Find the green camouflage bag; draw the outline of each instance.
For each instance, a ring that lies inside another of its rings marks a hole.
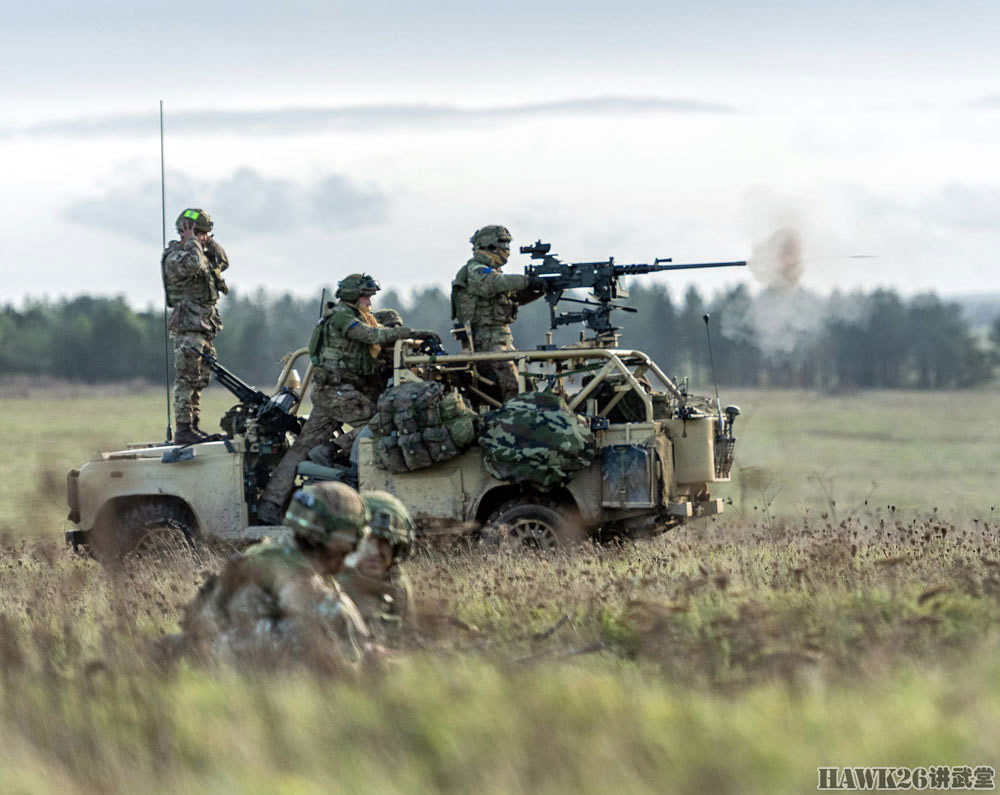
[[[445,461],[456,456],[458,452],[446,428],[439,426],[425,428],[421,435],[425,445],[432,459],[436,462]]]
[[[395,473],[418,470],[454,457],[475,442],[474,412],[457,393],[444,394],[444,387],[438,382],[404,383],[387,390],[379,397],[376,413],[368,424],[375,438],[375,463],[379,467]]]
[[[412,471],[422,469],[430,466],[435,462],[424,443],[422,433],[404,434],[400,433],[398,437],[398,443],[408,470]]]
[[[562,486],[571,480],[575,473],[589,465],[595,458],[595,441],[588,423],[570,411],[562,397],[546,393],[524,393],[483,417],[479,439],[486,468],[495,478],[516,483],[528,483],[546,490]]]
[[[438,408],[441,422],[446,429],[456,449],[460,451],[469,448],[476,440],[476,414],[458,392],[451,392],[442,397]]]
[[[398,434],[393,431],[392,433],[381,437],[376,437],[374,447],[376,465],[393,473],[400,473],[409,471],[398,440]]]
[[[472,412],[457,418],[445,421],[443,425],[451,439],[454,446],[459,451],[464,450],[473,445],[476,441],[477,436],[476,429],[476,415]]]

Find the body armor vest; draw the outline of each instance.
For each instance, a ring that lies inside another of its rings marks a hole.
[[[208,261],[197,244],[183,244],[178,241],[170,241],[161,259],[161,270],[166,296],[167,305],[172,308],[184,301],[193,301],[204,304],[215,304],[218,300],[219,294]]]
[[[482,255],[476,255],[460,270],[452,284],[452,309],[453,319],[463,322],[469,322],[475,331],[476,327],[491,326],[507,326],[517,318],[518,306],[511,292],[502,292],[486,296],[475,295],[467,288],[470,278],[469,269],[486,266],[496,270],[488,258]]]
[[[342,377],[347,376],[346,380],[353,380],[350,376],[363,379],[374,375],[376,361],[371,355],[368,344],[349,339],[345,336],[347,329],[356,323],[364,322],[359,311],[353,307],[340,301],[329,317],[320,322],[317,327],[318,334],[314,333],[314,340],[310,344],[310,354],[317,357],[319,366],[331,373],[337,373]]]

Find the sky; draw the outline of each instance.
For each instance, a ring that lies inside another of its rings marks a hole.
[[[7,9],[0,33],[0,235],[6,259],[0,302],[90,293],[122,294],[139,307],[162,300],[159,101],[164,103],[167,226],[187,205],[206,208],[232,264],[226,280],[240,290],[268,289],[306,295],[352,272],[365,271],[397,290],[448,282],[469,255],[468,237],[480,226],[499,222],[510,227],[516,247],[543,238],[567,261],[649,262],[662,256],[680,263],[750,259],[752,268],[656,275],[679,294],[690,281],[708,292],[743,281],[756,290],[771,279],[775,235],[794,237],[803,287],[819,292],[892,287],[907,295],[932,289],[942,295],[1000,290],[994,254],[1000,249],[1000,62],[1000,4],[993,2],[792,3],[544,2],[498,4],[477,2],[212,2],[192,4],[75,0],[44,0]],[[519,271],[528,258],[515,253],[507,270]]]

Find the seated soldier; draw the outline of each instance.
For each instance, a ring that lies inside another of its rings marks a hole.
[[[281,543],[267,541],[251,546],[243,556],[228,563],[221,574],[210,577],[186,609],[182,620],[183,642],[166,643],[205,659],[218,658],[269,665],[294,661],[328,665],[357,664],[370,649],[370,632],[353,601],[340,590],[333,578],[367,530],[368,508],[356,491],[341,483],[319,483],[295,492],[285,517],[286,525],[292,529],[294,539]]]
[[[386,385],[375,381],[378,359],[383,347],[399,340],[437,338],[433,330],[415,330],[407,327],[385,328],[378,323],[371,311],[371,299],[381,288],[378,282],[367,274],[351,274],[339,282],[336,296],[339,300],[317,326],[310,344],[310,355],[315,366],[311,393],[312,409],[303,427],[272,473],[257,505],[257,523],[269,525],[279,523],[287,500],[293,489],[297,468],[312,448],[328,440],[346,423],[354,430],[336,437],[337,445],[347,451],[356,436],[375,412],[377,398]]]
[[[342,443],[330,438],[311,448],[307,455],[308,459],[324,467],[351,466],[352,448],[345,449]],[[380,393],[389,385],[393,377],[393,347],[387,345],[382,347],[374,366],[373,382],[378,385]],[[398,311],[390,308],[375,310],[373,314],[378,324],[386,328],[393,329],[403,327],[403,321]],[[354,476],[356,484],[356,471]]]
[[[398,498],[384,491],[366,491],[361,495],[371,513],[370,530],[335,579],[357,605],[363,616],[373,628],[379,625],[397,624],[403,620],[412,606],[409,581],[400,565],[409,555],[415,542],[414,526],[408,510]]]

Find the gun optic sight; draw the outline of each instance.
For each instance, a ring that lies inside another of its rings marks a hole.
[[[539,240],[528,246],[520,246],[520,253],[524,254],[528,254],[534,259],[542,258],[550,252],[551,248],[551,243],[543,243]]]

